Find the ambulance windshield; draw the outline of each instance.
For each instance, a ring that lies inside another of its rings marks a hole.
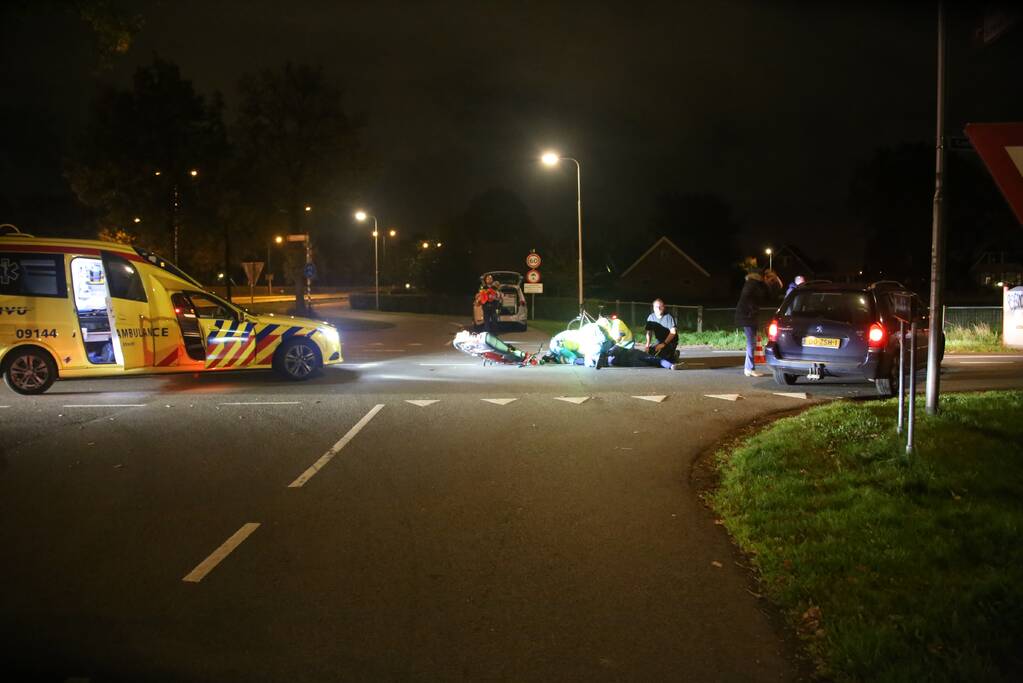
[[[152,252],[138,247],[134,247],[135,251],[144,259],[150,263],[200,288],[204,288],[200,283],[168,260]]]

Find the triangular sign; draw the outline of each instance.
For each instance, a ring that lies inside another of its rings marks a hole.
[[[588,400],[590,397],[587,396],[583,397],[555,397],[555,400],[563,401],[575,404],[581,404]]]
[[[713,398],[730,401],[736,401],[742,399],[742,396],[739,394],[707,394],[706,397]]]
[[[434,400],[430,399],[422,400],[415,399],[413,400],[406,400],[406,402],[415,405],[419,407],[426,407],[433,404],[438,402],[440,400]]]
[[[483,398],[482,401],[494,404],[503,406],[508,404],[516,400],[516,398]]]
[[[1018,219],[1023,224],[1023,123],[972,123],[966,125],[965,132]]]
[[[779,396],[797,399],[806,400],[809,398],[808,394],[804,392],[773,392],[774,394]]]
[[[658,403],[662,402],[666,399],[666,395],[651,395],[649,396],[633,396],[633,398]]]

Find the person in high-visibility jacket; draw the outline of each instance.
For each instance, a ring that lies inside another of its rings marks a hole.
[[[496,335],[497,331],[498,318],[502,297],[497,283],[491,274],[487,274],[484,278],[480,288],[475,297],[474,305],[480,307],[482,312],[482,322],[484,330],[489,333]]]

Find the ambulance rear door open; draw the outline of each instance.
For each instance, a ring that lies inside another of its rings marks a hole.
[[[152,330],[148,323],[150,308],[141,276],[135,266],[124,257],[108,252],[102,252],[102,256],[73,256],[70,263],[73,298],[87,360],[92,366],[116,365],[126,369],[141,368],[152,364],[152,357],[147,342]]]

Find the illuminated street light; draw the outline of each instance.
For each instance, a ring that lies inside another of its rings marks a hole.
[[[773,252],[772,248],[769,247],[765,249],[765,254],[769,256],[769,269],[773,269]]]
[[[429,243],[424,241],[422,244],[422,248],[424,249],[428,249],[430,245],[429,244]]]
[[[304,210],[304,211],[309,212],[311,212],[312,208],[311,205],[305,205]]]
[[[161,176],[161,173],[163,173],[159,170],[155,170],[154,175],[155,176]]]
[[[192,177],[196,177],[199,175],[199,171],[196,169],[191,169],[188,174]]]
[[[133,218],[133,222],[137,224],[141,222],[142,219],[141,218],[136,216],[136,217]]]
[[[437,242],[436,245],[437,248],[440,248],[442,246],[442,242]]]
[[[392,230],[389,230],[389,236],[391,237],[395,237],[397,233],[398,232],[394,229],[390,229]]]
[[[375,298],[376,310],[379,310],[379,270],[378,247],[378,236],[379,232],[377,218],[366,213],[365,211],[360,210],[355,213],[356,220],[362,222],[372,217],[374,227],[372,234],[374,241],[374,268]]]
[[[274,239],[275,243],[280,244],[284,243],[284,239],[282,236],[278,235],[274,237]]]
[[[548,151],[543,154],[541,158],[542,163],[549,167],[553,167],[558,165],[560,161],[571,161],[576,165],[577,175],[577,210],[578,232],[578,294],[580,315],[582,312],[584,299],[583,278],[582,222],[581,195],[581,166],[578,160],[570,157],[564,157],[552,151]]]

